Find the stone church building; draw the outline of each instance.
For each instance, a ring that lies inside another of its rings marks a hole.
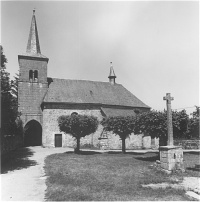
[[[120,84],[115,83],[116,78],[113,67],[111,62],[110,72],[108,82],[81,80],[74,80],[53,78],[47,77],[47,71],[49,58],[41,54],[39,39],[34,10],[33,13],[28,41],[26,53],[18,55],[19,67],[18,98],[19,107],[18,108],[23,123],[24,131],[24,144],[27,146],[32,145],[42,145],[45,147],[66,147],[64,146],[74,147],[76,142],[73,137],[68,134],[65,134],[59,131],[57,119],[62,115],[70,115],[74,113],[97,116],[99,121],[106,116],[116,116],[120,115],[125,116],[130,115],[134,115],[140,111],[147,111],[151,108],[145,104]],[[107,134],[103,131],[103,127],[99,125],[98,130],[93,134],[81,139],[81,146],[93,146],[104,149],[117,149],[121,148],[121,141],[119,137],[113,134]],[[126,140],[127,148],[151,147],[151,140],[147,136],[146,143],[142,135],[132,135]]]

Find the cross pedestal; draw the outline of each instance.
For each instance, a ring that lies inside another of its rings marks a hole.
[[[159,147],[160,151],[160,163],[161,169],[162,169],[168,173],[170,173],[175,170],[179,170],[184,171],[183,160],[183,151],[181,146],[174,146],[173,143],[173,128],[172,119],[171,104],[171,100],[173,100],[173,97],[170,96],[170,93],[167,93],[165,97],[162,99],[166,100],[167,104],[167,123],[168,139],[167,146],[161,146]]]
[[[160,149],[160,163],[161,169],[162,169],[168,173],[172,173],[170,172],[177,170],[184,171],[183,156],[183,151],[181,146],[161,146]]]

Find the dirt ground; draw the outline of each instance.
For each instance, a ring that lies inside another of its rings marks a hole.
[[[1,174],[1,201],[44,201],[45,192],[46,188],[44,172],[43,168],[44,164],[44,161],[45,157],[54,153],[61,153],[72,150],[74,149],[66,148],[43,148],[39,146],[36,147],[27,147],[33,152],[33,156],[29,157],[30,160],[36,161],[37,165],[31,166],[25,169],[11,171],[7,172],[9,173]]]

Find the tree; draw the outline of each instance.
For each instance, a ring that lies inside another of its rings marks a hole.
[[[135,126],[134,130],[135,134],[139,134],[143,133],[145,135],[150,135],[152,139],[153,138],[159,138],[159,145],[162,146],[166,146],[167,144],[167,111],[161,112],[152,110],[152,111],[142,113],[138,115],[135,119]],[[181,112],[173,111],[172,114],[173,134],[174,138],[181,138],[185,137],[188,131],[189,116],[187,114],[185,110],[179,111]]]
[[[13,116],[16,117],[18,116],[18,88],[19,74],[16,74],[16,76],[14,76],[14,80],[11,80],[11,87],[12,101],[12,105],[11,107],[13,112]]]
[[[81,137],[84,137],[93,133],[97,130],[99,123],[96,117],[92,116],[82,115],[78,115],[74,114],[76,115],[66,116],[64,115],[59,117],[58,120],[58,125],[61,132],[68,133],[74,137],[77,141],[77,146],[75,150],[75,153],[79,153],[80,151],[80,141]]]
[[[200,107],[196,106],[195,105],[196,109],[192,114],[192,117],[190,118],[189,127],[188,138],[195,138],[199,139],[200,138],[199,129],[200,122],[199,121],[200,117],[199,115],[199,111]]]
[[[140,134],[142,133],[147,136],[148,135],[152,137],[150,138],[159,138],[159,145],[161,146],[165,146],[167,143],[167,121],[166,123],[167,118],[166,113],[162,112],[158,112],[153,110],[153,111],[146,112],[142,113],[135,117],[134,124],[135,125],[134,129],[134,133],[136,134]]]
[[[11,81],[10,80],[10,74],[6,71],[6,67],[7,59],[3,52],[3,48],[4,47],[0,46],[1,50],[1,93],[1,116],[2,130],[8,134],[13,134],[15,130],[15,120],[17,116],[17,98],[12,95],[12,88],[13,86]]]
[[[110,132],[112,132],[120,137],[122,141],[122,153],[126,153],[126,149],[125,142],[126,138],[133,132],[134,124],[133,117],[129,116],[125,117],[121,116],[116,116],[118,117],[107,117],[102,120],[101,123],[104,127],[104,130]]]
[[[6,57],[3,52],[3,48],[4,47],[0,46],[1,50],[1,85],[1,119],[2,125],[3,127],[10,122],[10,119],[12,115],[11,104],[12,97],[11,93],[10,76],[9,78],[10,74],[6,71],[6,65],[7,61]]]
[[[183,110],[179,112],[175,111],[172,111],[173,130],[173,135],[175,139],[181,139],[186,138],[188,133],[189,117],[187,113],[186,114],[186,110]]]

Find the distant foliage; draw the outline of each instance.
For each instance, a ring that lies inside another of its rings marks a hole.
[[[96,117],[92,116],[83,115],[79,115],[73,114],[75,115],[67,116],[60,116],[58,119],[58,125],[61,132],[64,132],[69,134],[76,138],[77,142],[77,146],[75,150],[76,153],[79,153],[80,149],[80,138],[83,137],[84,137],[93,133],[97,130],[99,123]]]
[[[112,132],[120,137],[122,141],[122,152],[124,153],[126,152],[125,139],[133,132],[134,126],[134,118],[130,116],[125,117],[123,116],[120,116],[116,117],[108,117],[103,119],[101,123],[104,127],[104,130],[107,131]]]
[[[199,121],[200,117],[199,112],[200,107],[196,106],[196,110],[192,113],[192,117],[190,119],[189,126],[188,135],[187,133],[188,137],[189,138],[196,139],[200,139],[199,127],[200,123]]]
[[[159,144],[162,145],[166,145],[167,141],[167,126],[166,117],[167,119],[166,113],[162,112],[152,111],[148,111],[150,112],[145,112],[140,114],[135,118],[134,123],[135,126],[134,129],[135,134],[142,134],[151,136],[153,138],[160,138],[160,140]]]
[[[187,111],[183,110],[179,112],[175,111],[172,112],[173,128],[173,135],[175,139],[182,139],[186,138],[189,131],[188,128],[189,130],[189,121],[190,123],[189,115],[185,112]]]
[[[6,71],[6,67],[7,59],[3,52],[3,48],[4,47],[0,46],[1,52],[1,67],[0,72],[1,70],[1,118],[2,130],[5,135],[10,135],[15,134],[16,127],[15,122],[15,120],[17,116],[17,100],[15,96],[13,96],[12,92],[13,86],[11,81],[10,80],[10,74]]]
[[[152,111],[142,113],[136,116],[135,121],[135,126],[134,130],[135,134],[139,134],[143,133],[145,135],[149,135],[153,138],[156,138],[155,137],[160,139],[160,146],[164,146],[167,145],[167,111],[161,112],[152,110]],[[188,138],[190,121],[189,117],[186,112],[187,111],[183,110],[179,112],[176,111],[172,111],[172,113],[173,135],[175,139],[181,139]]]

